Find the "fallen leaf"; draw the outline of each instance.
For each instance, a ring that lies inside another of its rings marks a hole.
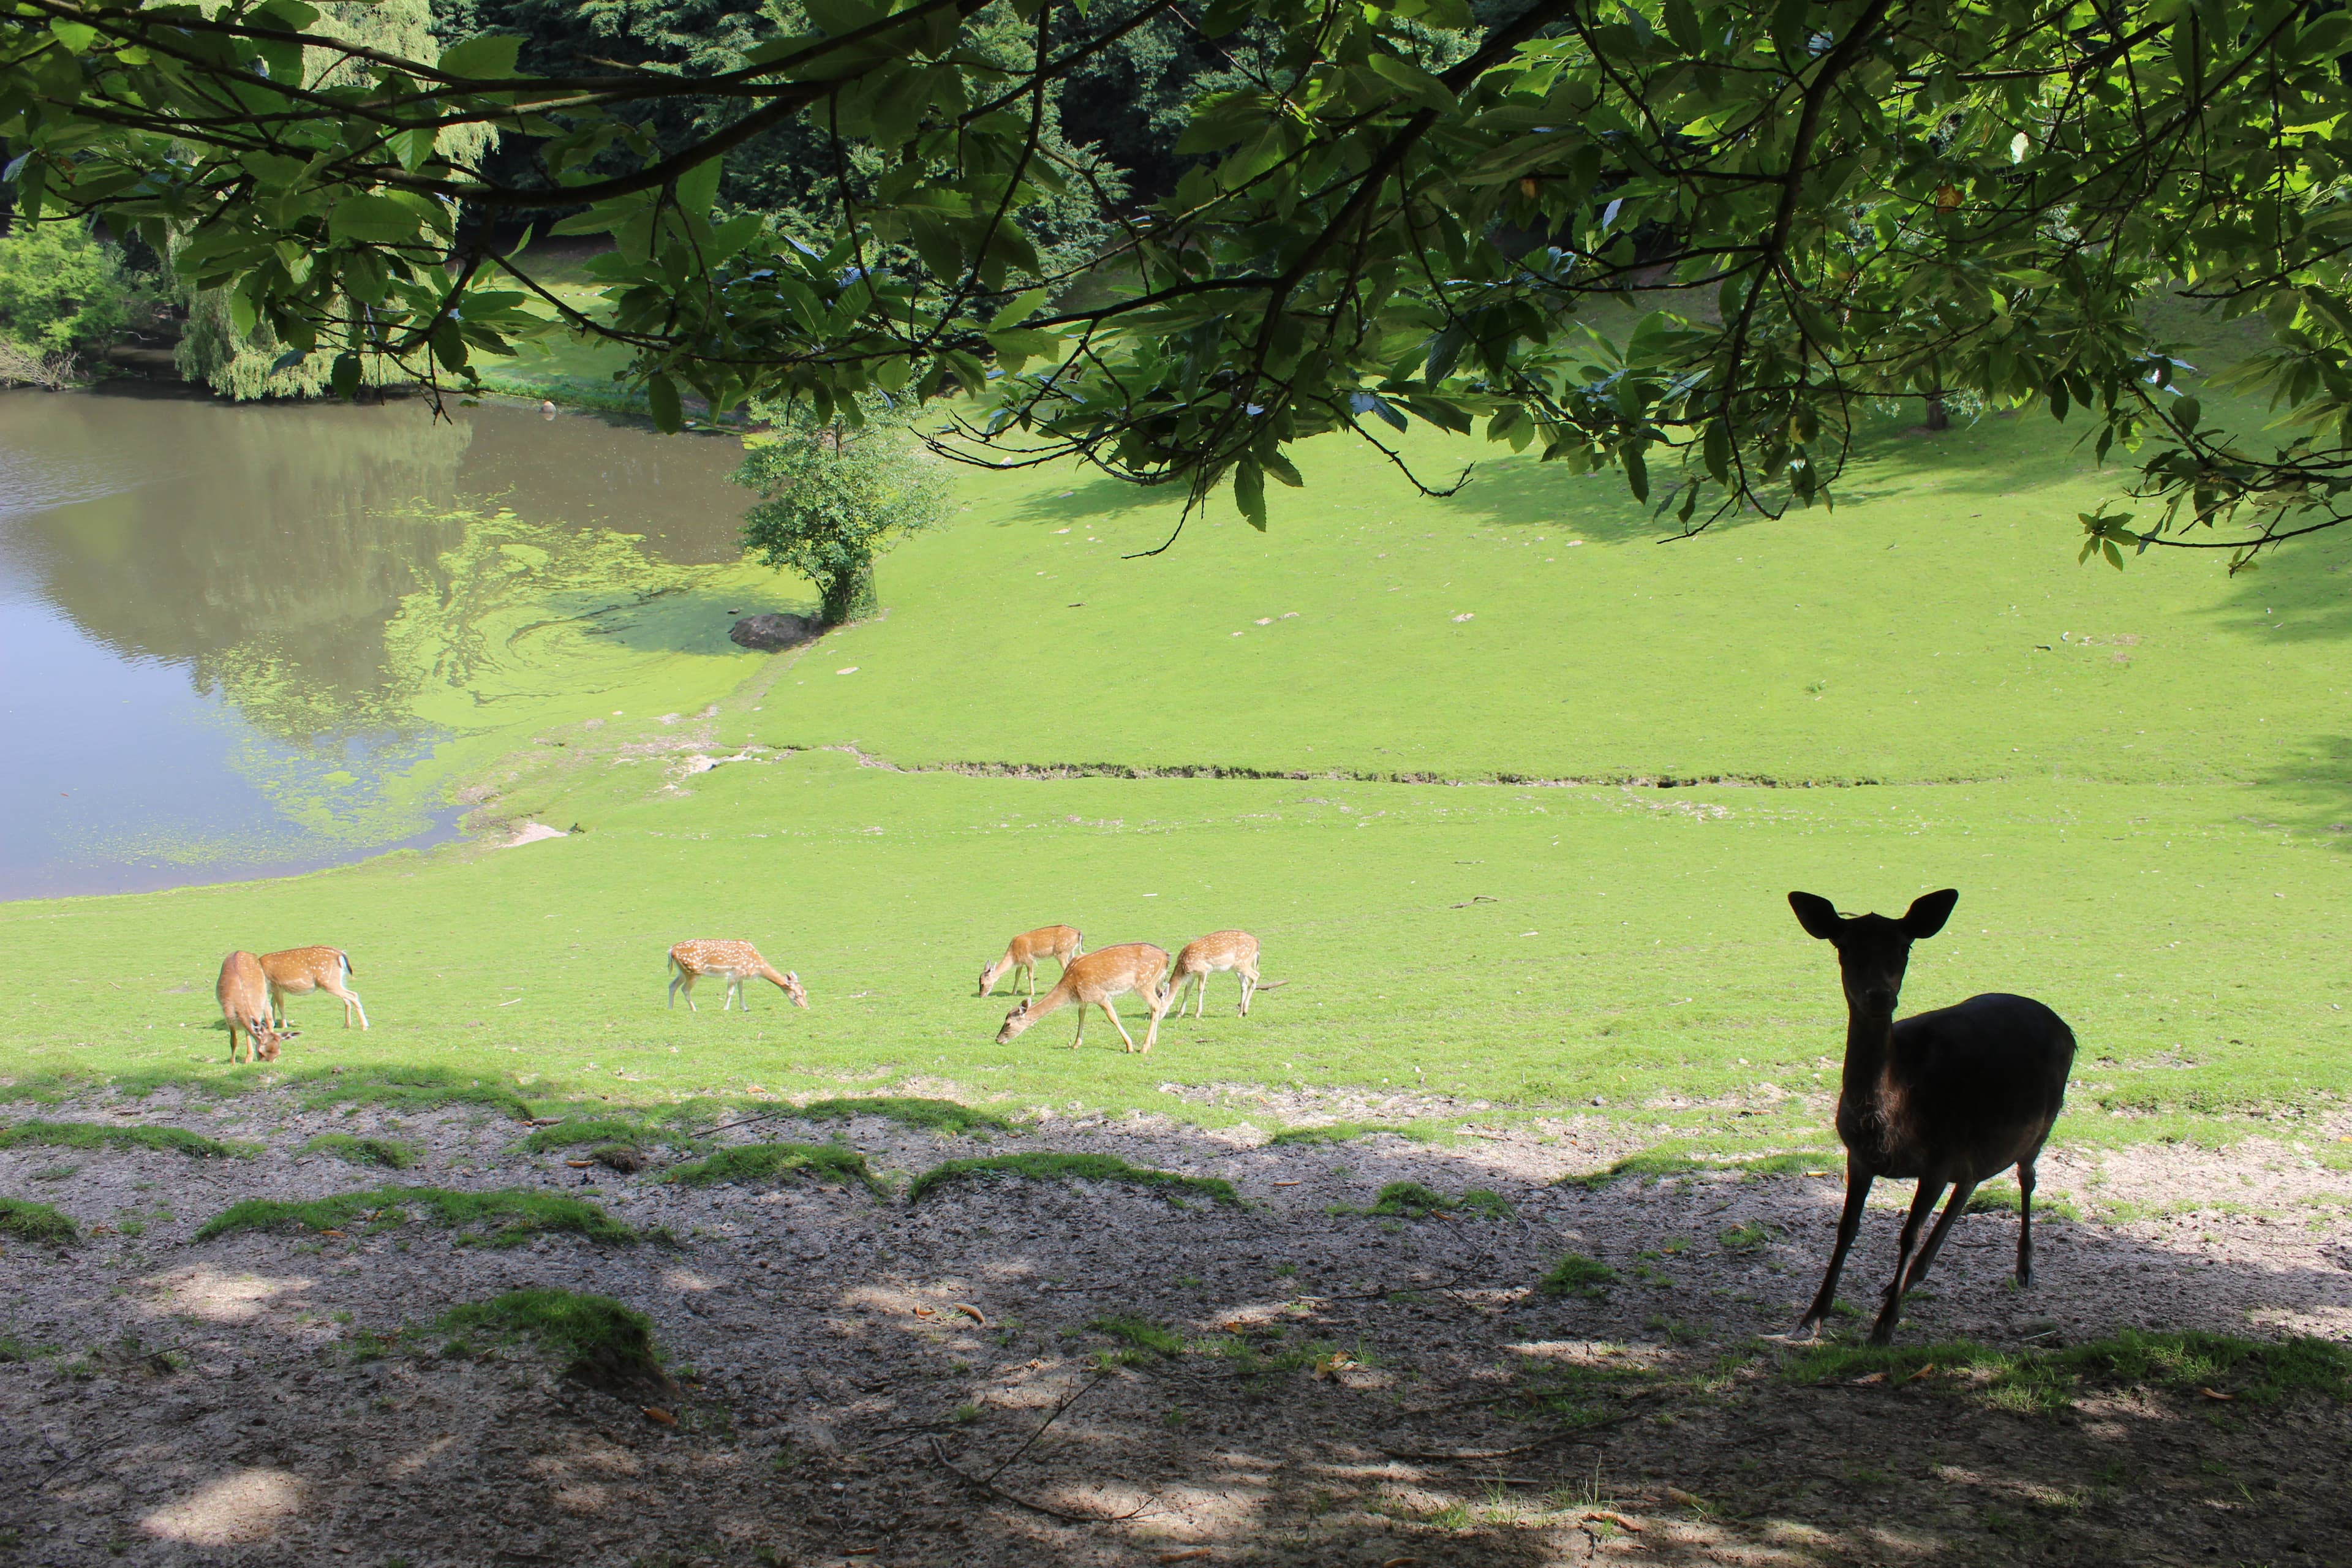
[[[1885,1371],[1872,1373],[1853,1380],[1853,1385],[1859,1386],[1883,1384],[1888,1381],[1888,1375]]]
[[[1707,1506],[1703,1500],[1692,1493],[1669,1484],[1664,1490],[1670,1500],[1685,1507],[1703,1510]]]
[[[116,1234],[111,1227],[102,1226],[92,1226],[88,1233],[94,1236]]]
[[[1206,1559],[1213,1555],[1213,1549],[1204,1547],[1159,1553],[1156,1558],[1157,1563],[1166,1564]]]
[[[1643,1528],[1641,1524],[1621,1513],[1611,1510],[1589,1510],[1580,1516],[1582,1521],[1600,1521],[1609,1522],[1630,1532],[1640,1533]]]
[[[324,1237],[339,1238],[346,1237],[346,1232],[339,1228],[329,1228],[322,1230],[320,1234]]]
[[[2219,1401],[2231,1401],[2236,1398],[2234,1394],[2219,1391],[2210,1387],[2200,1387],[2200,1392],[2204,1397]]]
[[[1299,1180],[1286,1180],[1283,1181],[1276,1181],[1271,1184],[1274,1187],[1288,1187],[1302,1184]]]
[[[935,1309],[919,1306],[912,1309],[914,1315],[926,1316],[933,1316],[937,1315]]]
[[[1381,1568],[1411,1568],[1423,1561],[1417,1557],[1410,1556],[1402,1556],[1387,1560],[1381,1564]]]
[[[566,1164],[572,1168],[580,1169],[591,1167],[595,1163],[592,1160],[566,1160]]]
[[[650,1421],[658,1425],[673,1426],[677,1425],[677,1417],[668,1410],[656,1406],[640,1407],[644,1415]]]
[[[988,1321],[982,1310],[971,1304],[959,1302],[954,1304],[957,1310],[968,1316],[982,1327],[988,1327]]]
[[[1935,1363],[1924,1363],[1903,1381],[1907,1384],[1917,1382],[1929,1376],[1935,1370]]]

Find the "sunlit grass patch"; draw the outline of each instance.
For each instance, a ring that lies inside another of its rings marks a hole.
[[[247,1199],[234,1205],[199,1228],[194,1239],[201,1242],[244,1229],[341,1231],[362,1223],[372,1229],[385,1228],[419,1216],[433,1224],[465,1233],[493,1225],[486,1238],[494,1246],[513,1246],[541,1233],[572,1233],[604,1245],[626,1245],[637,1239],[635,1233],[592,1204],[552,1193],[510,1188],[474,1194],[433,1187],[386,1187],[307,1200]]]
[[[75,1240],[79,1233],[73,1220],[50,1205],[26,1200],[0,1196],[0,1233],[19,1240],[37,1244],[58,1244]]]
[[[533,1110],[512,1080],[503,1075],[465,1071],[426,1065],[378,1066],[361,1068],[319,1068],[289,1076],[284,1085],[301,1096],[300,1103],[308,1110],[341,1105],[388,1107],[404,1111],[417,1112],[454,1106],[476,1106],[520,1121],[530,1120]]]
[[[1010,1131],[1012,1124],[1003,1118],[951,1100],[917,1097],[878,1096],[831,1099],[814,1101],[788,1113],[804,1120],[819,1121],[846,1120],[862,1115],[878,1116],[908,1127],[960,1135],[979,1131]]]
[[[1433,1214],[1447,1215],[1469,1213],[1491,1219],[1509,1218],[1513,1211],[1511,1204],[1501,1195],[1485,1189],[1472,1189],[1455,1198],[1414,1182],[1399,1181],[1381,1187],[1370,1206],[1357,1210],[1345,1205],[1333,1205],[1330,1211],[1335,1215],[1353,1214],[1420,1219]]]
[[[1116,1341],[1125,1348],[1107,1353],[1107,1362],[1118,1364],[1141,1364],[1155,1358],[1181,1356],[1184,1348],[1181,1338],[1171,1330],[1148,1320],[1126,1315],[1112,1315],[1095,1320],[1088,1326],[1091,1331]]]
[[[325,1132],[313,1137],[303,1147],[303,1152],[330,1154],[349,1163],[405,1170],[420,1157],[414,1146],[393,1140],[357,1136],[338,1132]]]
[[[0,1149],[41,1145],[91,1150],[159,1150],[207,1158],[250,1158],[260,1151],[256,1144],[219,1140],[182,1129],[165,1126],[67,1121],[28,1121],[0,1128]]]
[[[1339,1121],[1318,1125],[1284,1128],[1267,1140],[1267,1146],[1315,1146],[1337,1144],[1372,1135],[1384,1133],[1416,1142],[1428,1142],[1428,1135],[1421,1130],[1409,1127]]]
[[[649,1318],[609,1298],[551,1288],[532,1288],[513,1290],[487,1301],[456,1307],[438,1320],[441,1330],[458,1334],[490,1332],[531,1339],[545,1349],[570,1359],[566,1373],[583,1382],[607,1387],[638,1385],[674,1386],[665,1371]]]
[[[1984,1185],[1972,1194],[1963,1213],[2018,1215],[2021,1205],[2020,1189],[2012,1183],[2006,1182]],[[2078,1222],[2082,1216],[2075,1206],[2066,1199],[2037,1192],[2032,1207],[2035,1218]]]
[[[2270,1342],[2195,1331],[2126,1331],[2112,1337],[2055,1350],[2003,1350],[1964,1342],[1885,1348],[1834,1343],[1809,1348],[1788,1359],[1781,1370],[1790,1381],[1831,1384],[1878,1377],[1890,1384],[1954,1380],[1992,1406],[2020,1413],[2047,1413],[2067,1407],[2085,1385],[2136,1386],[2263,1404],[2303,1392],[2352,1401],[2352,1347],[2305,1336]]]
[[[1230,1184],[1222,1178],[1191,1176],[1133,1165],[1115,1156],[1095,1153],[1062,1153],[1038,1152],[948,1161],[919,1175],[908,1189],[908,1202],[917,1202],[938,1187],[974,1179],[1016,1176],[1034,1181],[1081,1180],[1123,1184],[1159,1191],[1172,1199],[1186,1194],[1203,1196],[1220,1204],[1240,1207],[1241,1200]]]
[[[684,1185],[706,1185],[719,1183],[753,1183],[786,1175],[803,1175],[857,1183],[877,1192],[882,1186],[870,1170],[863,1154],[844,1145],[772,1142],[727,1147],[705,1158],[671,1168],[666,1179]]]
[[[1558,1184],[1597,1192],[1621,1180],[1660,1181],[1706,1173],[1737,1173],[1745,1180],[1843,1174],[1844,1155],[1835,1151],[1788,1152],[1730,1160],[1711,1158],[1668,1145],[1627,1157],[1601,1171],[1570,1174],[1560,1178]]]
[[[524,1152],[540,1152],[587,1144],[622,1142],[635,1145],[652,1141],[654,1136],[638,1120],[607,1116],[569,1119],[555,1125],[535,1129],[514,1146]]]

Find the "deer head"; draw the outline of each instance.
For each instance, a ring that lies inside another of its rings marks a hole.
[[[1034,1020],[1028,1000],[1024,999],[1009,1012],[996,1038],[996,1044],[1007,1044],[1026,1030]]]
[[[798,980],[796,972],[786,971],[783,975],[783,986],[793,1004],[803,1009],[808,1008],[809,1005],[804,988]]]
[[[1842,918],[1828,900],[1809,893],[1791,891],[1788,900],[1807,933],[1832,943],[1838,952],[1843,988],[1851,1009],[1859,1016],[1891,1021],[1906,973],[1912,942],[1934,936],[1944,927],[1959,894],[1957,889],[1948,889],[1920,896],[1901,918],[1892,919],[1873,913]]]

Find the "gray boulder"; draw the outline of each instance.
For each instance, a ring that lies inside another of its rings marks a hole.
[[[750,615],[735,621],[730,632],[730,639],[741,647],[759,651],[773,651],[790,647],[816,638],[824,627],[814,618],[789,613]]]

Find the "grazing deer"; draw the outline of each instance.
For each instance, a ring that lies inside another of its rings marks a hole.
[[[763,959],[750,942],[738,941],[691,941],[677,943],[669,952],[668,963],[675,973],[669,984],[669,1005],[673,1010],[680,987],[684,988],[690,1011],[699,1012],[691,999],[693,987],[698,978],[709,975],[724,977],[727,988],[722,1011],[740,1003],[745,1011],[749,1011],[742,989],[746,980],[756,977],[770,981],[786,993],[793,1004],[804,1009],[808,1006],[806,994],[793,972],[779,973]]]
[[[341,1001],[347,1029],[355,1012],[362,1031],[370,1026],[361,999],[343,983],[354,973],[347,953],[329,946],[310,946],[265,954],[258,961],[268,979],[273,1025],[283,1029],[286,1016],[283,1003],[285,995],[323,991]]]
[[[1138,1050],[1111,1005],[1111,998],[1132,992],[1144,996],[1150,1005],[1150,1025],[1141,1052],[1148,1054],[1156,1040],[1156,1030],[1174,994],[1161,983],[1170,960],[1166,952],[1153,944],[1136,942],[1107,947],[1072,960],[1056,984],[1041,999],[1024,999],[1007,1015],[995,1043],[1007,1044],[1042,1017],[1069,1005],[1077,1005],[1081,1010],[1074,1050],[1082,1045],[1087,1007],[1099,1006],[1120,1034],[1128,1050]]]
[[[979,978],[979,996],[992,995],[994,984],[1007,973],[1026,974],[1030,999],[1036,995],[1035,967],[1041,958],[1051,955],[1066,972],[1073,960],[1082,955],[1081,932],[1074,927],[1057,924],[1033,931],[1013,938],[1003,956],[984,968]]]
[[[216,984],[216,997],[230,1034],[229,1061],[238,1060],[239,1037],[243,1036],[248,1060],[277,1060],[281,1040],[298,1037],[298,1032],[273,1027],[270,1014],[269,983],[261,961],[250,952],[239,949],[225,957]]]
[[[1183,994],[1188,986],[1197,987],[1196,1016],[1204,1016],[1206,981],[1211,973],[1231,970],[1238,972],[1241,986],[1239,1016],[1247,1016],[1252,997],[1260,985],[1257,965],[1261,945],[1256,938],[1241,931],[1221,931],[1205,935],[1185,945],[1176,960],[1171,976],[1177,1017],[1182,1017],[1185,1005]]]
[[[1949,1230],[1979,1184],[2013,1164],[2021,1194],[2015,1275],[2021,1287],[2032,1282],[2032,1205],[2036,1161],[2061,1108],[2076,1043],[2071,1028],[2048,1006],[2023,996],[1990,993],[1896,1022],[1894,1015],[1911,945],[1941,931],[1959,894],[1954,889],[1922,895],[1899,920],[1871,914],[1844,918],[1819,896],[1792,891],[1789,901],[1804,930],[1836,947],[1850,1015],[1836,1127],[1848,1153],[1846,1197],[1832,1253],[1820,1290],[1797,1329],[1801,1334],[1825,1320],[1874,1178],[1917,1179],[1916,1191],[1900,1234],[1896,1266],[1870,1338],[1874,1345],[1890,1342],[1905,1293],[1924,1280]],[[1948,1185],[1953,1195],[1912,1260],[1920,1228]]]

